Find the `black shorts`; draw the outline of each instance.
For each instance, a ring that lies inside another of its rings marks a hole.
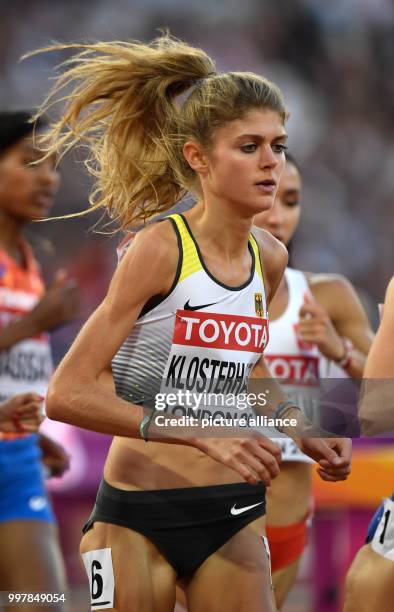
[[[151,540],[176,571],[179,577],[191,575],[207,558],[246,525],[265,514],[265,486],[261,483],[254,486],[247,483],[240,483],[210,486],[142,491],[127,491],[115,488],[102,480],[91,516],[83,528],[85,534],[96,521],[124,526],[142,534]]]

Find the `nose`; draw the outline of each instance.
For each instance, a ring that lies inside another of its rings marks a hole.
[[[269,168],[267,169],[272,169],[277,166],[278,162],[279,162],[278,157],[274,152],[271,147],[269,143],[262,147],[260,158],[260,168],[264,169]]]

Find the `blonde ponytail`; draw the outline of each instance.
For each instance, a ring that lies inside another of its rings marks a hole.
[[[60,156],[78,145],[88,147],[85,163],[95,182],[90,198],[91,210],[103,208],[118,222],[121,228],[129,228],[171,208],[188,190],[196,188],[197,177],[184,158],[183,145],[189,139],[195,139],[206,147],[210,147],[214,130],[227,122],[241,117],[252,108],[267,108],[278,112],[285,122],[286,112],[282,95],[278,87],[263,77],[248,72],[230,72],[216,75],[213,62],[204,51],[165,35],[147,44],[132,42],[105,42],[90,44],[58,44],[35,52],[70,49],[79,51],[61,65],[64,69],[41,107],[37,116],[47,112],[57,102],[66,103],[61,115],[44,135],[42,145],[47,155],[56,154]],[[192,87],[186,98],[181,104],[178,97]]]
[[[90,44],[57,44],[35,52],[70,49],[78,49],[77,53],[61,65],[64,69],[38,112],[39,117],[58,102],[66,102],[61,115],[44,134],[40,143],[47,155],[56,154],[60,157],[77,145],[86,146],[88,151],[85,161],[86,166],[95,179],[94,187],[90,197],[91,210],[104,207],[114,219],[118,220],[122,228],[130,227],[172,207],[187,191],[175,178],[173,159],[173,143],[177,138],[177,130],[179,109],[175,99],[199,80],[214,72],[214,66],[210,58],[202,51],[164,35],[148,45],[129,42],[105,42]],[[71,87],[72,91],[62,97],[63,90]]]

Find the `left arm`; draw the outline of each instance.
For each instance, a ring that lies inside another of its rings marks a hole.
[[[352,448],[351,440],[347,438],[327,437],[327,433],[323,438],[317,437],[325,433],[318,430],[307,421],[302,412],[297,408],[289,408],[282,416],[287,419],[296,419],[297,426],[282,427],[280,431],[294,440],[301,450],[310,457],[319,463],[317,472],[323,480],[330,481],[346,480],[350,473]],[[251,373],[249,387],[256,397],[263,391],[268,397],[268,403],[264,406],[257,404],[256,409],[257,413],[266,415],[272,418],[279,403],[289,400],[277,380],[272,377],[265,361],[262,355]]]
[[[394,276],[390,282],[387,289],[381,322],[367,359],[364,374],[364,379],[360,398],[359,413],[363,435],[371,436],[392,431],[394,426],[393,407],[394,351]]]
[[[299,333],[303,341],[316,344],[321,354],[328,359],[338,363],[342,360],[344,369],[353,379],[362,379],[367,355],[373,339],[373,333],[365,311],[351,283],[339,275],[309,274],[308,279],[311,295],[306,295],[300,313]],[[348,341],[353,345],[352,349]],[[349,344],[348,349],[345,343]]]
[[[37,431],[43,419],[40,409],[43,398],[35,393],[18,394],[0,403],[0,432],[11,433],[32,433]]]
[[[60,476],[69,469],[70,457],[62,446],[54,440],[46,435],[39,433],[39,438],[38,442],[42,452],[42,462],[46,467],[49,470],[50,476]]]

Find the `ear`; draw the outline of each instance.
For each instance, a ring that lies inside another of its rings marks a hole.
[[[183,154],[186,160],[192,169],[198,174],[206,174],[208,171],[208,159],[206,154],[201,144],[196,141],[187,141],[183,147]]]

